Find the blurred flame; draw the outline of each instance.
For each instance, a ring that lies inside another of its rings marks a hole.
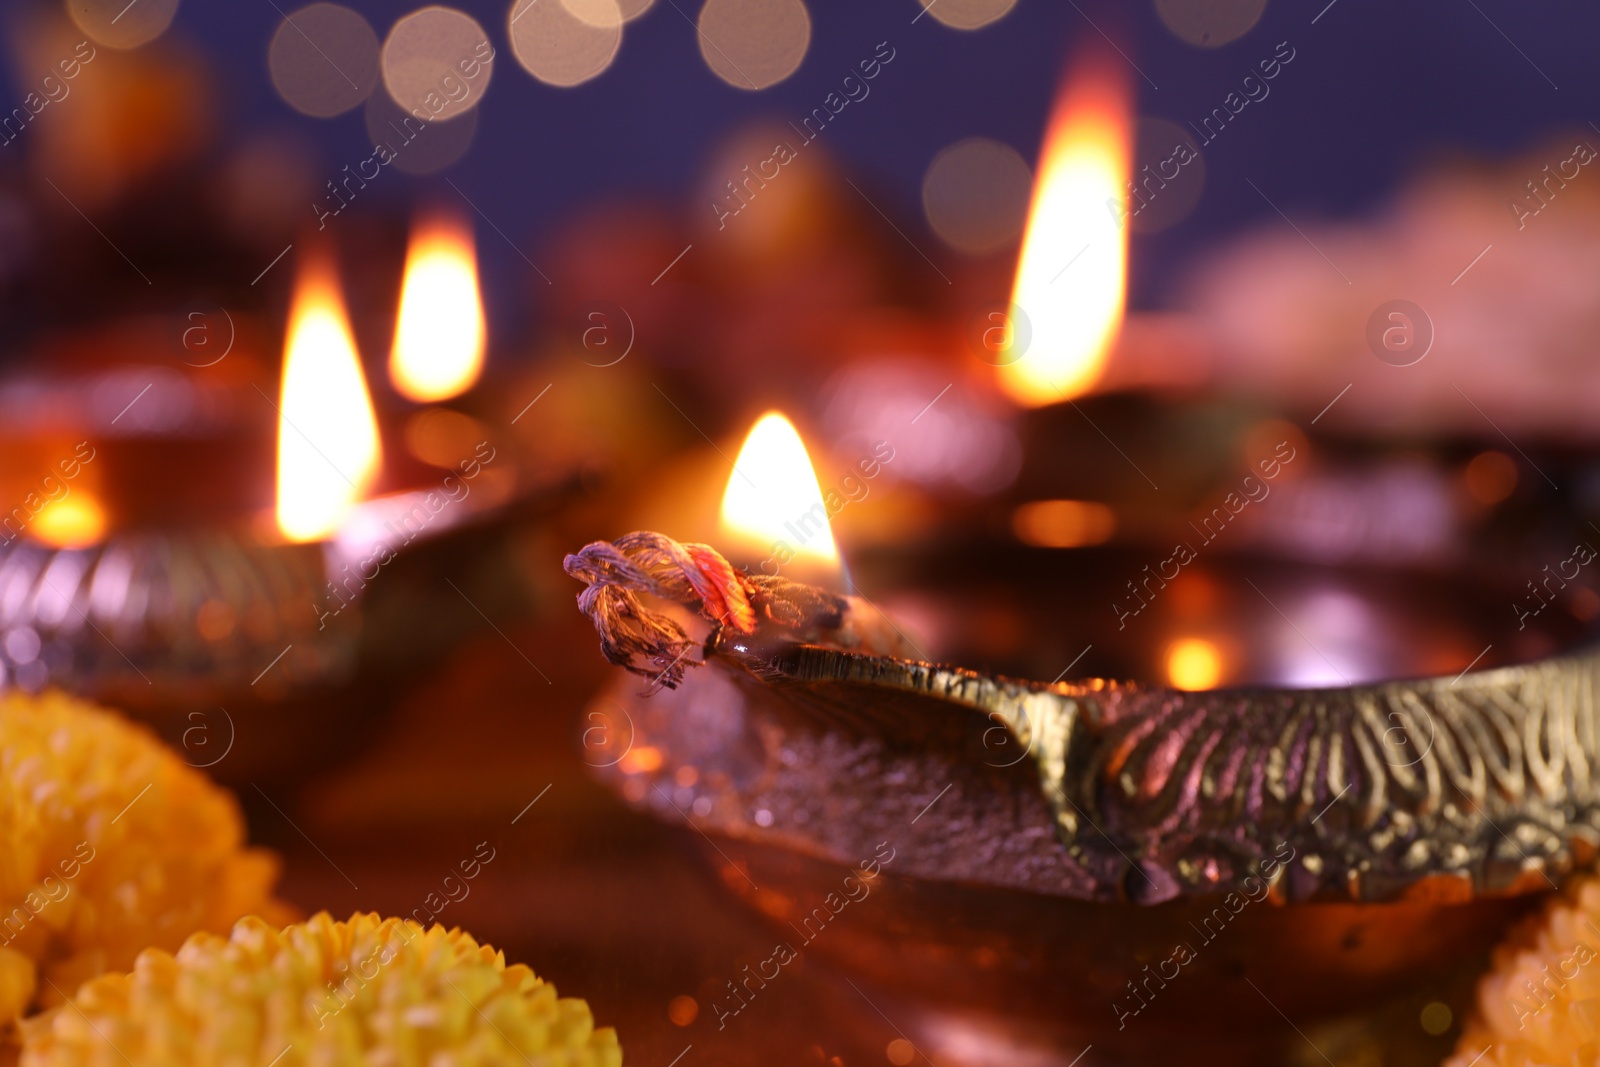
[[[830,528],[828,511],[810,457],[794,425],[778,411],[763,414],[749,432],[730,475],[721,506],[721,523],[724,534],[766,553],[786,545],[790,558],[824,564],[831,573],[839,572],[839,554]]]
[[[1122,71],[1097,60],[1079,64],[1062,88],[1053,111],[1041,156],[1012,296],[1026,318],[1030,335],[1021,357],[1001,368],[1000,384],[1017,402],[1035,407],[1083,394],[1100,375],[1121,323],[1126,295],[1127,245],[1125,191],[1131,165],[1130,91]]]
[[[466,391],[478,379],[484,363],[485,323],[480,295],[473,236],[470,226],[452,216],[437,216],[417,223],[409,246],[389,371],[394,386],[404,397],[417,402],[442,401]]]
[[[85,547],[100,542],[106,529],[105,511],[94,497],[82,490],[47,504],[35,517],[30,532],[33,539],[56,548],[68,549]]]
[[[277,523],[291,541],[319,540],[332,533],[372,481],[380,460],[378,433],[371,400],[337,285],[328,264],[312,261],[298,279],[290,315],[281,392],[277,463]]]
[[[1219,650],[1213,642],[1200,638],[1184,638],[1173,643],[1168,650],[1166,667],[1170,684],[1176,689],[1194,691],[1214,688],[1221,681],[1223,672],[1223,660]]]

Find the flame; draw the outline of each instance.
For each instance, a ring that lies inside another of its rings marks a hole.
[[[829,522],[829,512],[804,443],[790,420],[775,410],[761,416],[749,432],[730,475],[721,506],[722,534],[738,547],[760,552],[763,558],[773,562],[764,568],[770,574],[793,559],[835,575],[840,571],[840,559]]]
[[[454,216],[435,216],[416,225],[409,246],[389,371],[392,383],[401,394],[416,402],[442,401],[466,391],[478,379],[483,366],[486,334],[471,227]]]
[[[1220,651],[1214,643],[1202,638],[1183,638],[1173,643],[1167,651],[1166,667],[1170,684],[1177,689],[1191,691],[1208,690],[1217,686],[1223,675],[1223,661]]]
[[[30,533],[35,540],[56,548],[69,549],[85,547],[100,542],[106,530],[106,515],[100,503],[88,492],[80,491],[49,503],[36,515]]]
[[[1126,294],[1127,243],[1125,190],[1131,165],[1129,88],[1122,71],[1097,60],[1080,65],[1063,86],[1053,112],[1041,156],[1012,296],[1026,322],[1026,340],[1019,357],[1001,367],[1000,384],[1019,403],[1037,407],[1084,393],[1099,376],[1121,324]]]
[[[377,426],[371,400],[335,278],[327,264],[313,261],[305,267],[297,283],[290,315],[281,392],[277,463],[277,523],[292,542],[323,539],[334,531],[376,475],[380,457]]]

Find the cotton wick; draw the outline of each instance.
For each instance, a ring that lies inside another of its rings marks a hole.
[[[697,644],[671,615],[645,607],[641,593],[694,608],[715,628],[748,635],[773,631],[800,641],[820,641],[848,648],[866,645],[875,651],[898,653],[900,642],[881,626],[862,625],[866,613],[856,599],[780,577],[748,573],[734,566],[712,546],[678,542],[659,533],[639,531],[608,541],[596,541],[564,559],[565,572],[588,586],[577,597],[578,608],[594,622],[606,660],[674,689],[682,681],[685,666],[697,664],[686,656]]]

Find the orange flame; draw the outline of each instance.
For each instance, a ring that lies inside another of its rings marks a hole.
[[[727,483],[721,506],[721,533],[736,551],[758,552],[774,565],[763,568],[770,574],[794,560],[810,572],[836,576],[840,570],[840,556],[829,524],[829,511],[805,445],[791,421],[778,411],[769,411],[757,420],[744,442]]]
[[[1130,119],[1131,93],[1123,71],[1097,58],[1078,66],[1063,86],[1054,109],[1040,159],[1012,297],[1025,319],[1014,326],[1022,352],[1000,370],[1000,385],[1020,404],[1037,406],[1069,399],[1086,391],[1099,377],[1121,325],[1126,295],[1127,246],[1125,188],[1131,166]]]
[[[48,504],[36,515],[31,532],[33,539],[53,547],[68,549],[84,547],[101,542],[107,525],[106,513],[97,499],[86,491],[78,491]]]
[[[482,371],[485,347],[485,322],[480,295],[473,236],[470,225],[454,216],[437,215],[416,224],[409,247],[389,371],[392,383],[401,394],[416,402],[436,402],[458,395],[472,386]]]
[[[334,274],[328,262],[311,259],[298,277],[291,309],[281,391],[277,463],[277,523],[290,541],[311,541],[329,537],[370,484],[380,463],[378,432],[371,399]]]

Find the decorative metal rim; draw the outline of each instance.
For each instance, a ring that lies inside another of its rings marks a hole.
[[[1143,903],[1227,891],[1252,872],[1265,872],[1275,898],[1286,901],[1320,899],[1457,901],[1553,888],[1561,875],[1600,852],[1600,645],[1526,664],[1441,677],[1303,690],[1253,688],[1192,692],[1097,680],[1044,684],[902,659],[795,643],[761,651],[713,647],[710,651],[770,683],[845,694],[843,704],[871,717],[877,706],[919,697],[918,715],[958,707],[981,726],[999,723],[1032,760],[1062,843],[1096,886],[1095,897],[1120,896]]]
[[[86,694],[127,690],[137,693],[153,685],[165,691],[250,683],[285,645],[316,633],[316,606],[325,595],[326,575],[320,548],[314,545],[268,545],[224,528],[193,531],[143,529],[118,532],[101,544],[82,548],[53,548],[21,539],[0,548],[0,683],[34,689],[55,683]],[[353,667],[357,625],[354,620],[285,670],[290,684],[346,673]]]

